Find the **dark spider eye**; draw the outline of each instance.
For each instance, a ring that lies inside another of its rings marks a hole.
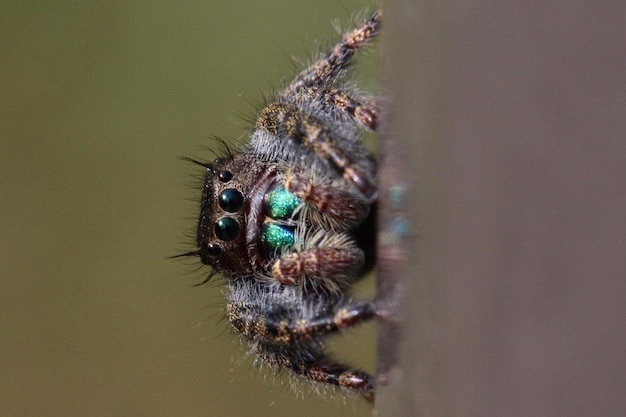
[[[236,220],[228,217],[223,217],[217,221],[214,228],[215,234],[220,240],[225,241],[232,241],[239,235],[240,227]]]
[[[222,249],[220,245],[216,243],[210,243],[208,246],[208,251],[209,255],[214,256],[214,257],[218,256],[222,253]]]
[[[243,207],[244,199],[242,193],[235,189],[230,188],[221,192],[219,196],[219,204],[221,208],[228,212],[233,213],[237,212]]]
[[[231,180],[233,176],[232,172],[228,171],[229,170],[219,171],[218,177],[220,182],[227,182]]]

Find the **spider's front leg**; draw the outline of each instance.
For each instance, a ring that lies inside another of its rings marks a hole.
[[[357,190],[369,204],[376,199],[377,191],[373,165],[367,159],[365,155],[358,155],[360,147],[350,141],[340,137],[327,125],[318,118],[307,113],[293,103],[285,102],[278,102],[267,106],[261,113],[256,123],[256,128],[278,136],[288,138],[313,153],[321,160],[326,162],[329,167],[341,175],[345,181]]]

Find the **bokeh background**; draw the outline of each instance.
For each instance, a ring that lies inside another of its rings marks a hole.
[[[244,351],[221,318],[222,292],[219,282],[194,288],[208,273],[193,262],[166,258],[191,248],[199,191],[193,188],[199,169],[179,159],[183,156],[211,159],[212,134],[227,138],[241,137],[249,126],[244,116],[254,116],[256,102],[298,68],[291,56],[307,61],[317,48],[338,37],[330,22],[337,19],[345,29],[353,16],[372,4],[355,0],[228,2],[211,0],[179,2],[155,1],[63,1],[49,2],[3,1],[0,23],[0,410],[2,416],[336,416],[369,414],[369,407],[358,399],[322,398],[305,390],[297,398],[286,380],[252,368],[250,360],[242,360]],[[374,370],[375,328],[368,324],[333,344],[335,352],[366,369]],[[376,48],[370,48],[360,74],[366,88],[376,87]],[[373,278],[359,285],[362,296],[372,296]]]

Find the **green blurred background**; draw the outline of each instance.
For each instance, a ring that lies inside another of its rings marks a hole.
[[[0,21],[0,371],[0,416],[311,416],[368,415],[369,407],[360,400],[324,399],[305,390],[304,398],[296,398],[285,379],[251,368],[251,360],[242,360],[244,351],[221,318],[222,292],[219,282],[195,288],[208,272],[192,262],[166,259],[190,248],[199,191],[193,188],[198,169],[180,160],[180,155],[210,159],[211,136],[240,137],[248,126],[240,115],[253,116],[258,100],[294,71],[293,55],[306,61],[319,46],[337,38],[330,21],[337,18],[345,29],[352,16],[372,4],[361,1],[264,1],[230,2],[208,0],[180,2],[152,1],[108,1],[2,2]],[[370,325],[354,331],[333,346],[338,354],[372,371],[375,354],[374,326]],[[365,59],[365,88],[376,86],[374,47]],[[372,296],[374,280],[368,279],[360,286],[363,296]]]

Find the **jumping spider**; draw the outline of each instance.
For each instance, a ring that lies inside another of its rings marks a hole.
[[[353,391],[372,401],[374,397],[375,382],[373,376],[340,363],[325,353],[324,336],[373,318],[375,314],[374,302],[352,300],[350,293],[352,283],[373,265],[374,231],[372,227],[377,193],[375,159],[361,144],[363,130],[377,131],[379,112],[372,99],[360,97],[346,83],[346,70],[355,52],[380,33],[382,13],[374,13],[280,91],[260,112],[248,143],[240,150],[226,150],[225,155],[210,163],[197,162],[206,168],[197,233],[197,249],[184,255],[199,256],[203,263],[214,268],[207,281],[216,273],[222,273],[228,286],[226,315],[232,326],[249,345],[251,351],[269,366],[290,371],[304,378]]]

